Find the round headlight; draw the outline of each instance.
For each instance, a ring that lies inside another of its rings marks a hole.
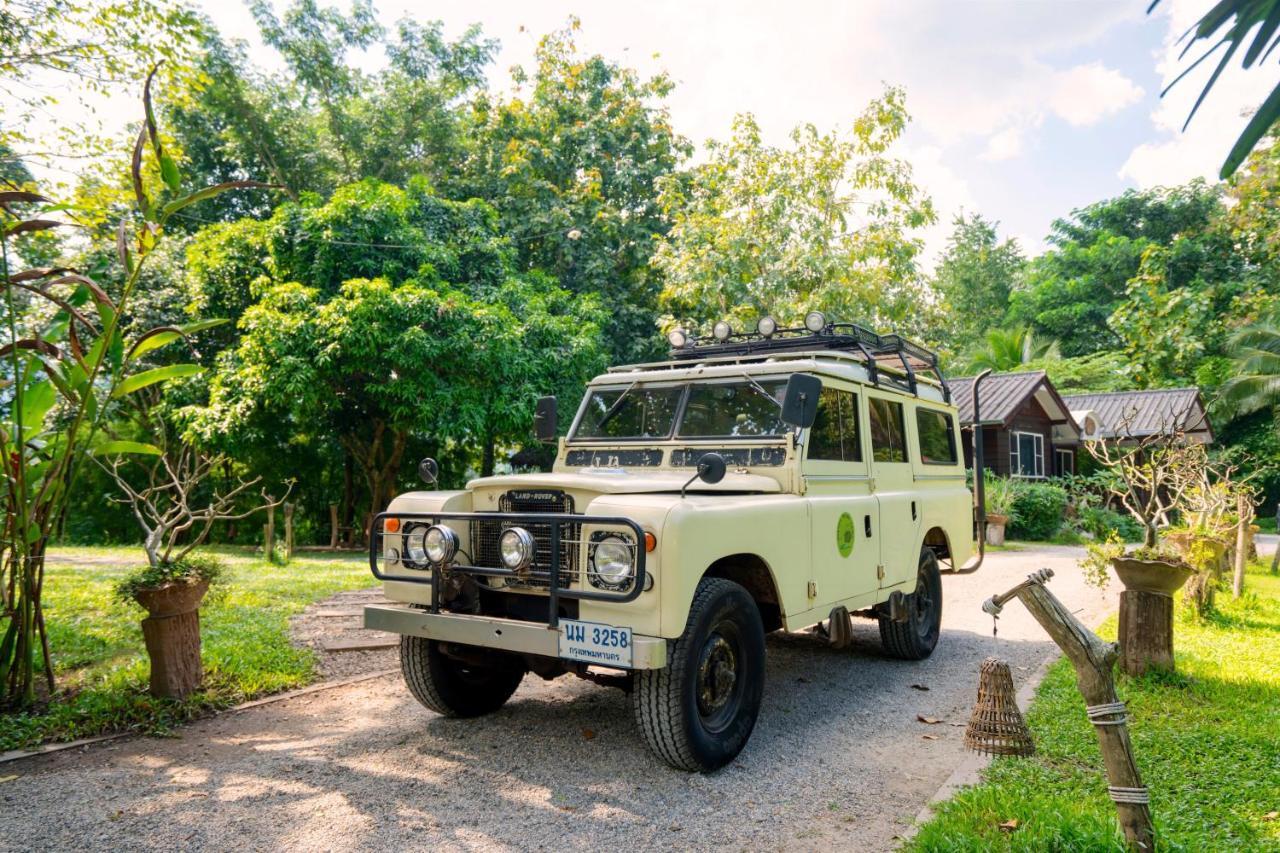
[[[771,337],[777,330],[777,324],[775,319],[769,316],[764,316],[758,321],[757,328],[757,332],[761,335],[767,338]]]
[[[617,536],[607,536],[596,544],[592,554],[591,565],[593,574],[606,584],[614,587],[624,585],[630,578],[634,570],[631,544]]]
[[[423,538],[423,548],[426,558],[433,564],[439,565],[450,562],[458,550],[458,535],[450,528],[443,525],[433,525],[425,531]]]
[[[673,348],[678,349],[685,347],[688,342],[688,336],[685,330],[677,328],[668,333],[667,339],[669,343]]]
[[[535,545],[533,537],[527,530],[517,527],[512,527],[503,532],[499,540],[500,557],[504,565],[509,569],[517,571],[528,567],[533,560]]]
[[[427,560],[427,555],[424,546],[424,537],[429,528],[423,525],[406,525],[403,542],[403,555],[407,561],[417,564],[424,564]]]
[[[811,311],[805,317],[804,324],[807,330],[814,333],[819,333],[826,327],[827,323],[825,316],[821,311]]]
[[[713,336],[717,341],[724,342],[732,335],[732,329],[728,322],[722,320],[715,323],[713,327]]]

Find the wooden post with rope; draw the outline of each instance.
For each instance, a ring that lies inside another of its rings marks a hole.
[[[1071,662],[1075,670],[1077,685],[1086,703],[1086,712],[1096,731],[1109,783],[1108,793],[1115,804],[1120,824],[1129,850],[1150,851],[1154,849],[1154,835],[1147,788],[1143,785],[1136,764],[1128,732],[1125,705],[1119,700],[1113,676],[1113,668],[1119,656],[1118,644],[1104,642],[1079,622],[1044,585],[1054,574],[1047,567],[1031,575],[1021,584],[984,602],[983,610],[997,618],[1004,604],[1015,597],[1022,602]]]

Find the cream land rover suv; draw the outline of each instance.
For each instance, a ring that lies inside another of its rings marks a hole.
[[[881,336],[855,325],[830,323],[815,311],[800,329],[781,329],[767,317],[753,334],[735,334],[722,322],[705,341],[672,331],[669,361],[612,368],[591,382],[550,472],[473,479],[463,491],[416,491],[398,496],[373,524],[369,562],[392,604],[367,606],[365,626],[401,634],[401,668],[410,692],[425,706],[446,716],[473,717],[499,709],[529,672],[549,680],[568,673],[629,690],[641,733],[651,750],[675,767],[706,772],[728,763],[743,749],[754,727],[764,689],[765,633],[814,627],[837,645],[849,642],[851,615],[877,619],[885,653],[911,661],[928,657],[938,641],[942,606],[941,564],[957,569],[971,559],[975,529],[974,501],[966,483],[957,414],[934,354],[893,334]],[[538,405],[538,437],[556,436],[554,397]],[[429,483],[435,479],[435,462],[425,459],[420,470]]]

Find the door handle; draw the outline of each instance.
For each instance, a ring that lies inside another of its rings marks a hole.
[[[916,501],[911,501],[911,516],[913,521],[917,520],[917,508]]]
[[[872,523],[870,515],[864,515],[864,529],[866,537],[872,537]]]

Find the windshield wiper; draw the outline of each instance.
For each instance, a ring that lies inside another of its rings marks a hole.
[[[603,429],[610,421],[621,409],[624,402],[630,393],[640,383],[638,379],[625,389],[619,396],[605,413],[596,426],[597,431]]]
[[[768,399],[778,405],[780,409],[783,407],[783,402],[774,396],[769,392],[750,375],[744,372],[741,375],[746,379],[751,386]]]

